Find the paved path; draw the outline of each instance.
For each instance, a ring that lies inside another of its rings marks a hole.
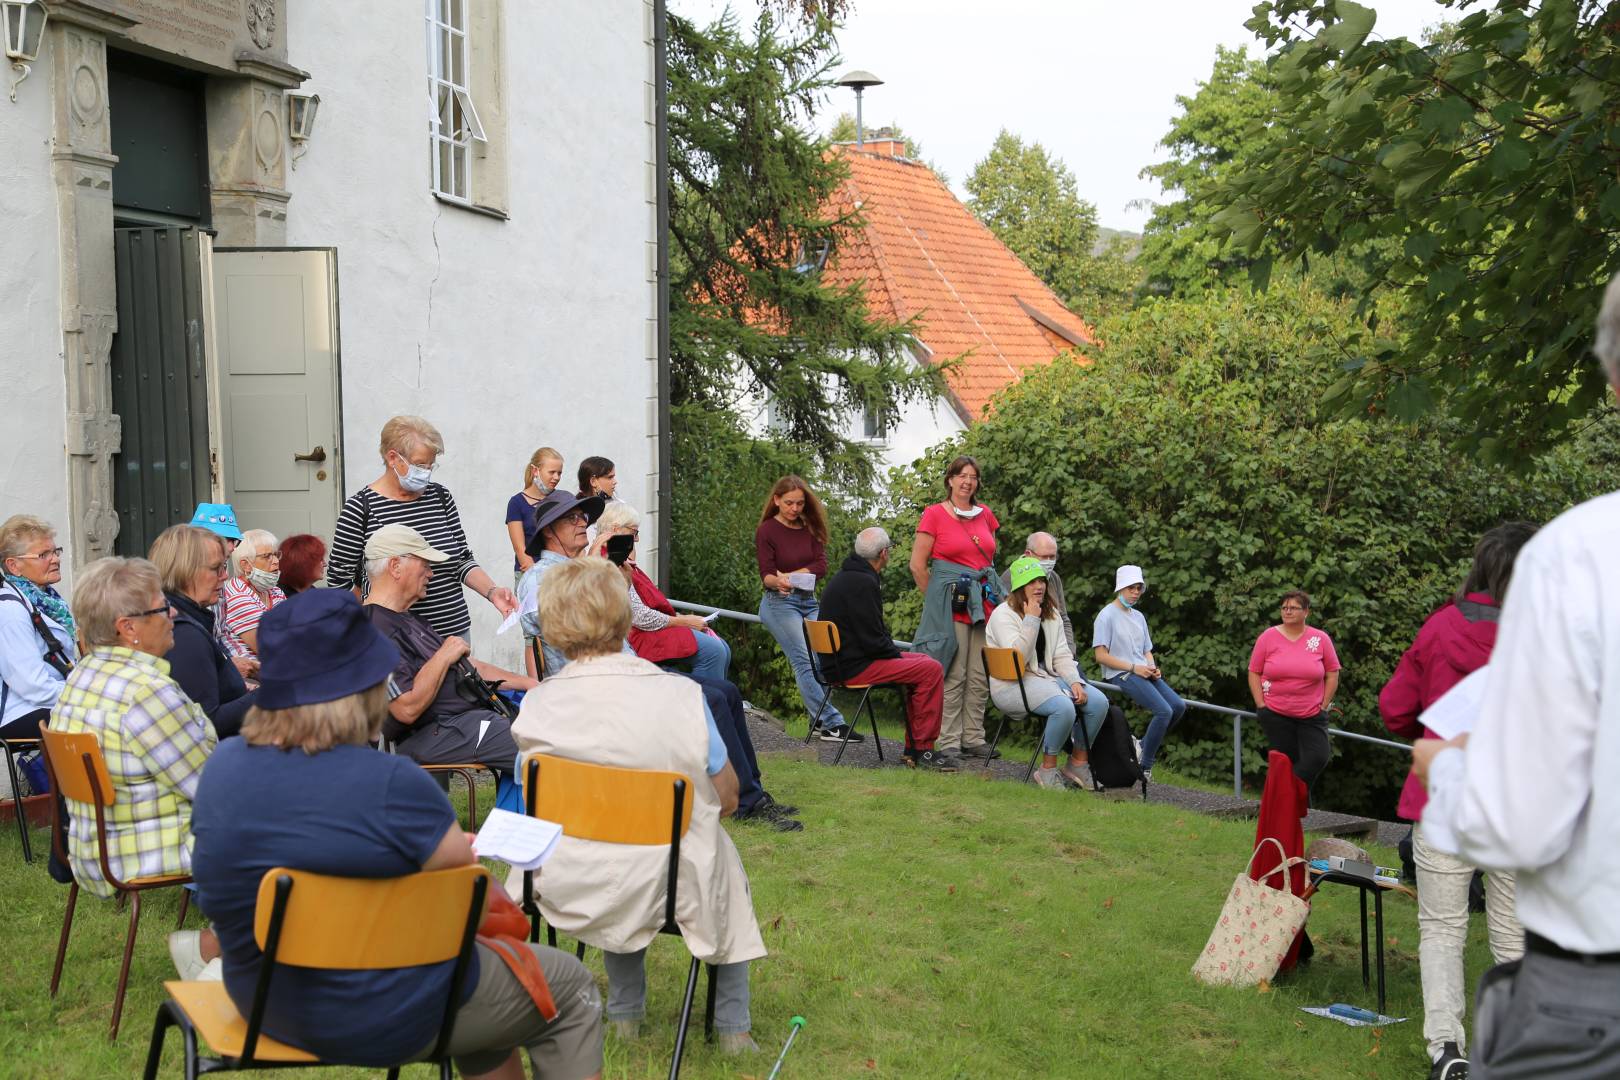
[[[748,715],[751,736],[758,751],[782,754],[832,765],[839,744],[815,741],[805,745],[802,738],[787,734],[777,720],[765,711],[750,708]],[[1158,783],[1149,785],[1148,800],[1219,817],[1251,819],[1258,815],[1258,801]],[[1407,831],[1407,824],[1312,809],[1303,823],[1307,832],[1344,836],[1394,846]],[[866,742],[849,745],[839,767],[899,767],[904,744],[888,739],[882,740],[884,760],[880,763],[868,728]],[[1023,747],[1008,747],[1002,758],[983,763],[969,758],[964,764],[962,774],[981,772],[999,779],[1022,781],[1029,759]],[[1104,797],[1115,799],[1140,798],[1140,788],[1105,792]]]

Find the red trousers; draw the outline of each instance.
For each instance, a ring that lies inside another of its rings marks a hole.
[[[906,685],[907,750],[928,750],[933,748],[940,732],[943,708],[943,669],[937,660],[922,653],[904,652],[899,658],[875,661],[849,682],[857,684],[872,683],[892,683]]]

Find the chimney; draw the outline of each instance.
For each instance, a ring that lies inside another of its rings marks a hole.
[[[906,144],[904,140],[891,137],[881,136],[876,137],[868,136],[860,149],[871,154],[900,158],[906,158]]]

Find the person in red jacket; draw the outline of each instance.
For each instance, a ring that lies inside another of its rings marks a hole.
[[[1404,738],[1436,738],[1420,721],[1421,713],[1463,678],[1488,663],[1495,640],[1501,598],[1505,595],[1518,551],[1537,529],[1528,523],[1512,521],[1487,531],[1476,545],[1472,567],[1462,589],[1427,619],[1410,648],[1405,652],[1379,698],[1380,712],[1389,731]],[[1467,933],[1469,887],[1476,867],[1427,845],[1420,826],[1413,834],[1413,853],[1417,874],[1420,968],[1424,1005],[1424,1032],[1433,1064],[1432,1080],[1466,1076],[1464,1017],[1466,1001],[1463,962]],[[1514,913],[1513,876],[1493,871],[1487,875],[1486,912],[1491,948],[1498,964],[1523,954],[1524,933]],[[1419,822],[1428,796],[1418,776],[1409,774],[1396,811],[1401,819]]]

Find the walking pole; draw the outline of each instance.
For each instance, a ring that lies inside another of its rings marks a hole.
[[[795,1015],[790,1021],[791,1029],[786,1041],[772,1069],[768,1075],[766,1080],[775,1080],[799,1030],[806,1024],[805,1017]]]

